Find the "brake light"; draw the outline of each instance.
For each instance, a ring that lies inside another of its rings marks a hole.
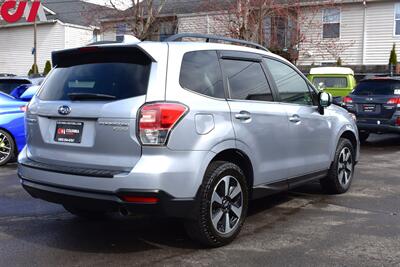
[[[86,52],[95,52],[99,50],[99,47],[95,46],[86,46],[88,47],[84,47],[78,48],[78,51],[85,53]]]
[[[181,104],[175,103],[154,103],[150,104],[147,104],[142,107],[140,111],[138,130],[139,128],[139,136],[140,140],[143,145],[165,145],[167,141],[169,135],[171,131],[178,121],[184,116],[188,109],[187,107]]]
[[[400,126],[400,117],[397,117],[395,123],[396,126]]]
[[[343,98],[343,102],[346,104],[353,103],[353,99],[350,97],[347,96]]]
[[[400,104],[400,98],[392,98],[386,103],[389,104]]]
[[[122,196],[121,198],[126,202],[134,203],[149,204],[155,204],[159,202],[159,199],[156,197],[147,197],[129,196]]]
[[[28,108],[28,105],[24,105],[26,106],[21,106],[20,108],[21,112],[22,110],[25,114]]]

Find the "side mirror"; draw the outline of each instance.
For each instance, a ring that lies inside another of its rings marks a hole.
[[[324,115],[324,109],[328,107],[332,104],[333,98],[331,94],[329,93],[324,92],[320,92],[318,96],[318,110],[321,115]]]
[[[323,91],[326,89],[325,83],[324,82],[320,82],[317,87],[318,90],[322,92]]]
[[[319,95],[319,106],[323,108],[329,107],[332,103],[333,102],[333,98],[331,94],[326,92],[320,92]]]

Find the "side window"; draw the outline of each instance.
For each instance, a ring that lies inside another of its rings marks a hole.
[[[222,62],[224,71],[226,75],[231,99],[246,100],[273,101],[272,93],[264,72],[262,68],[260,63],[256,62],[235,60],[223,60]]]
[[[189,90],[205,95],[218,98],[225,98],[222,76],[217,54],[216,51],[197,51],[186,53],[183,58],[180,75],[180,82],[181,86]]]
[[[281,102],[308,105],[313,105],[312,97],[307,82],[291,67],[279,61],[270,59],[264,59],[273,78],[275,82],[281,98]]]

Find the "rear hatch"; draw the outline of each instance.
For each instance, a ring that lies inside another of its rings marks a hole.
[[[398,103],[400,96],[400,81],[392,79],[373,79],[361,81],[354,91],[349,97],[352,102],[349,106],[354,112],[360,120],[366,120],[370,119],[374,120],[378,119],[384,121],[390,120],[392,118],[398,107]]]
[[[53,53],[53,62],[56,67],[43,85],[38,95],[29,107],[27,115],[27,141],[29,152],[28,156],[31,160],[41,163],[71,167],[125,171],[129,171],[135,164],[141,155],[141,147],[136,137],[136,117],[138,109],[145,103],[152,59],[138,47],[132,46],[102,46],[98,47],[87,47]]]

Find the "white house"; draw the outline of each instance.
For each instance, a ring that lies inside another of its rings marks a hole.
[[[94,25],[92,17],[90,13],[105,8],[99,6],[81,1],[71,0],[45,0],[41,2],[44,7],[47,21],[41,21],[37,22],[37,56],[39,71],[42,72],[47,60],[51,60],[51,52],[57,50],[76,47],[86,45],[97,38],[98,28]],[[18,22],[10,24],[0,20],[0,73],[11,73],[19,75],[27,75],[34,61],[33,53],[34,31],[33,23],[27,23],[24,19]]]
[[[305,37],[305,42],[299,45],[299,65],[323,65],[335,62],[339,56],[344,65],[361,65],[365,66],[378,65],[387,65],[389,61],[389,57],[393,44],[397,44],[397,49],[400,49],[400,1],[376,0],[355,0],[353,1],[343,1],[340,6],[323,8],[314,13],[311,9],[305,9],[306,16],[313,19],[316,26],[305,29],[307,25],[303,25]]]
[[[287,39],[291,36],[291,31],[298,29],[291,24],[293,22],[283,19],[279,20],[275,30],[271,30],[270,17],[264,19],[266,40],[268,46],[268,39],[276,38],[281,45],[282,50],[293,49],[298,51],[297,65],[322,65],[335,63],[339,56],[345,65],[387,65],[390,52],[394,42],[400,47],[400,1],[384,0],[300,0],[301,7],[298,21],[304,40],[300,42],[294,47],[289,47]],[[175,27],[166,27],[166,31],[161,27],[158,35],[154,39],[164,39],[164,37],[177,32],[190,32],[207,33],[223,35],[227,34],[226,26],[228,19],[218,19],[218,16],[224,16],[226,10],[222,9],[218,11],[205,7],[203,1],[192,1],[168,0],[163,8],[161,16],[170,18],[170,21],[175,21]],[[102,20],[102,27],[107,29],[103,34],[105,39],[113,39],[127,30],[122,18],[107,20]],[[235,3],[233,0],[224,1],[216,0],[211,2]],[[282,4],[291,2],[282,0]],[[276,34],[273,37],[267,35]]]

